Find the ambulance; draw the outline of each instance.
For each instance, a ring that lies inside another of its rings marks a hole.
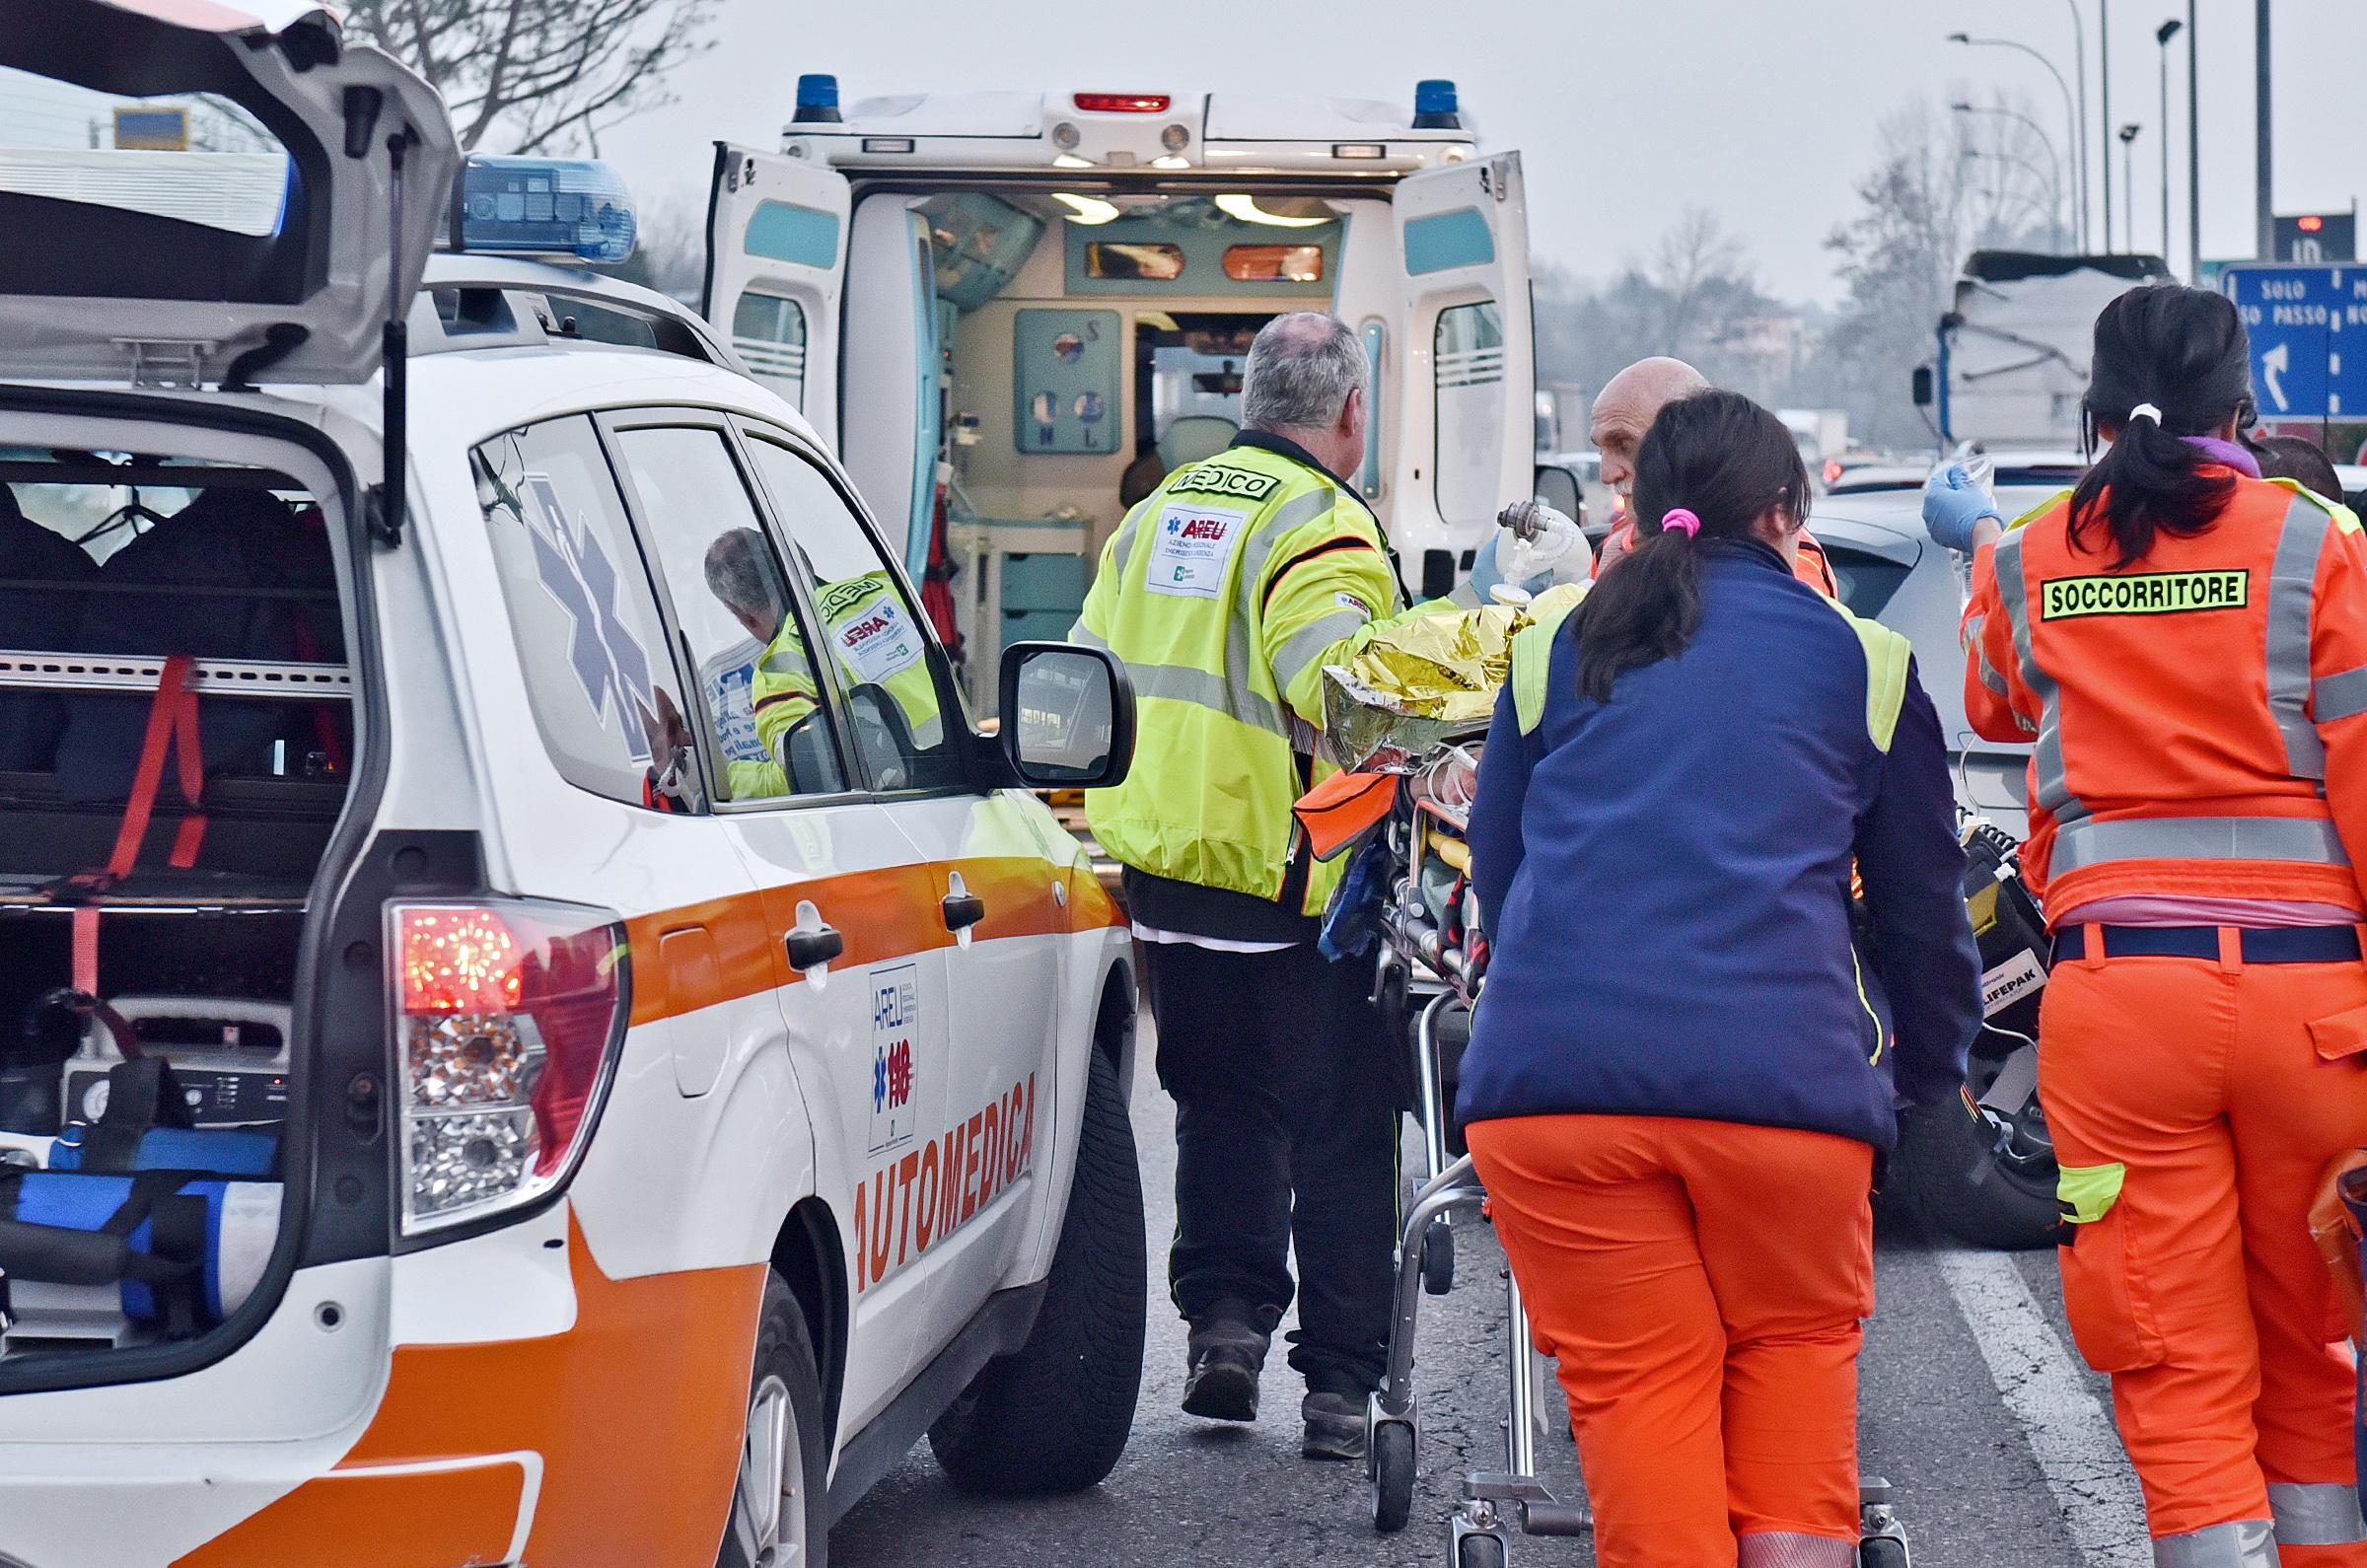
[[[1372,372],[1373,415],[1364,458],[1347,481],[1380,517],[1409,595],[1444,594],[1470,565],[1502,506],[1533,489],[1534,366],[1526,207],[1519,154],[1483,150],[1450,81],[1420,82],[1412,106],[1169,91],[984,92],[871,98],[842,108],[835,77],[804,75],[778,148],[716,147],[704,311],[749,366],[836,445],[963,655],[973,691],[990,684],[1000,646],[1068,632],[1105,539],[1162,472],[1223,449],[1239,428],[1242,365],[1258,326],[1291,310],[1331,310],[1360,335]]]
[[[0,1563],[20,1568],[821,1563],[831,1524],[923,1438],[957,1484],[1006,1494],[1090,1486],[1124,1450],[1140,1375],[1147,1292],[1141,1188],[1127,1116],[1136,987],[1130,940],[1086,856],[1032,792],[1115,782],[1131,752],[1131,694],[1107,654],[1033,640],[1003,650],[989,724],[975,721],[903,563],[910,498],[895,487],[880,521],[821,432],[681,304],[593,271],[631,252],[632,196],[598,163],[464,157],[437,95],[308,0],[13,0],[1,29],[0,420]],[[85,146],[112,108],[148,145]]]

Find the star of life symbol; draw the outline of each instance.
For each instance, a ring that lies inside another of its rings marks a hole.
[[[620,575],[595,531],[571,524],[555,486],[547,474],[528,473],[523,484],[541,526],[529,526],[539,583],[571,620],[568,661],[596,717],[606,729],[612,711],[632,763],[645,766],[653,760],[649,738],[656,710],[652,665],[647,649],[622,617],[618,598]]]

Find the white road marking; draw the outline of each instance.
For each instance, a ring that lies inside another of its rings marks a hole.
[[[2018,1423],[2064,1519],[2067,1530],[2090,1568],[2147,1568],[2152,1561],[2142,1497],[2112,1421],[2009,1256],[1950,1248],[1936,1253],[1937,1263],[1972,1334],[2006,1407]]]

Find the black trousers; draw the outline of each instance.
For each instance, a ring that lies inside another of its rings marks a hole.
[[[1236,954],[1172,943],[1144,945],[1161,1084],[1178,1104],[1177,1232],[1169,1262],[1173,1298],[1185,1319],[1197,1319],[1228,1299],[1246,1304],[1269,1332],[1293,1299],[1289,1254],[1296,1245],[1301,1319],[1288,1360],[1311,1384],[1376,1387],[1384,1369],[1392,1307],[1399,1198],[1397,1074],[1366,991],[1369,977],[1364,964],[1327,962],[1311,943],[1272,953]]]

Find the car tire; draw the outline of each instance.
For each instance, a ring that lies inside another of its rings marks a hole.
[[[768,1271],[762,1297],[740,1465],[717,1568],[826,1567],[828,1518],[823,1387],[803,1310],[780,1273]],[[762,1505],[762,1493],[771,1487],[765,1476],[776,1478],[782,1487],[771,1510]]]
[[[952,1481],[964,1490],[996,1495],[1028,1495],[1078,1491],[1101,1481],[1116,1463],[1128,1441],[1138,1397],[1146,1330],[1148,1290],[1144,1207],[1133,1134],[1114,1064],[1097,1047],[1090,1063],[1076,1168],[1061,1232],[1036,1323],[1022,1347],[990,1363],[928,1431],[931,1448]]]
[[[1891,1183],[1925,1229],[1980,1248],[2025,1251],[2052,1245],[2061,1216],[2055,1194],[2055,1169],[2051,1161],[2021,1168],[1999,1157],[1994,1130],[1967,1096],[1959,1095],[1940,1105],[1909,1107],[1900,1113],[1901,1143],[1892,1161]]]

